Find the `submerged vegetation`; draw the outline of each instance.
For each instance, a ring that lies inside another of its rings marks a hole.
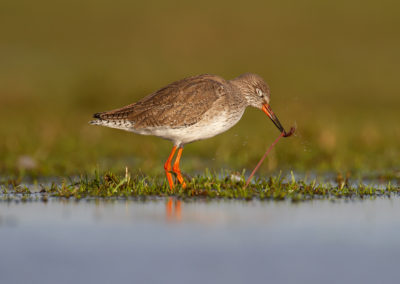
[[[226,173],[218,174],[207,173],[188,180],[186,189],[178,186],[171,192],[164,178],[151,178],[138,175],[132,176],[128,173],[120,176],[113,173],[105,173],[101,175],[97,173],[92,177],[83,176],[76,180],[65,180],[60,183],[52,183],[46,186],[40,185],[40,191],[33,191],[28,187],[20,184],[20,181],[13,180],[3,181],[0,192],[2,201],[11,201],[15,199],[24,201],[38,199],[45,201],[53,197],[77,200],[91,198],[112,199],[116,198],[133,199],[145,199],[149,197],[166,197],[171,196],[182,199],[201,199],[272,200],[276,201],[287,200],[295,202],[318,199],[319,200],[359,199],[381,197],[390,197],[400,194],[400,189],[398,185],[393,186],[389,180],[384,186],[367,185],[361,182],[357,183],[352,182],[338,174],[335,183],[319,182],[315,179],[309,181],[305,179],[297,181],[293,173],[285,178],[279,175],[268,178],[258,178],[245,189],[245,175],[230,174]]]

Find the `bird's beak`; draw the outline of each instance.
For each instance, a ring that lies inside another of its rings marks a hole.
[[[282,126],[280,122],[270,107],[269,104],[263,104],[263,105],[262,109],[265,114],[269,117],[278,129],[286,135],[286,132]]]

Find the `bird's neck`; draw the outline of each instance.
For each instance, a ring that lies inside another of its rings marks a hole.
[[[250,106],[251,104],[249,98],[249,89],[248,84],[239,77],[229,81],[233,89],[235,90],[234,93],[238,96],[245,102],[246,106]]]

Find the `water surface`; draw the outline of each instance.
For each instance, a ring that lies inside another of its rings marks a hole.
[[[87,200],[77,202],[52,199],[47,202],[0,202],[0,283],[159,283],[163,282],[184,283],[249,283],[256,282],[268,283],[398,283],[398,265],[400,258],[400,198],[379,198],[374,200],[333,202],[327,201],[316,201],[294,204],[287,202],[196,201],[187,203],[175,200],[161,199],[147,202],[121,201],[108,202]]]

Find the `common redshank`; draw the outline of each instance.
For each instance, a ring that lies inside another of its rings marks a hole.
[[[171,190],[175,187],[171,172],[175,174],[178,181],[184,188],[186,185],[182,176],[179,165],[184,145],[199,140],[209,138],[228,130],[239,121],[247,107],[251,106],[262,110],[272,121],[278,129],[286,135],[286,132],[270,107],[270,90],[268,85],[259,75],[248,73],[231,80],[226,80],[219,76],[206,74],[187,78],[174,82],[134,103],[118,109],[94,114],[96,120],[90,121],[90,124],[120,129],[144,135],[154,135],[172,141],[174,145],[170,154],[164,165],[166,176]],[[172,168],[171,163],[177,149],[177,155]]]

